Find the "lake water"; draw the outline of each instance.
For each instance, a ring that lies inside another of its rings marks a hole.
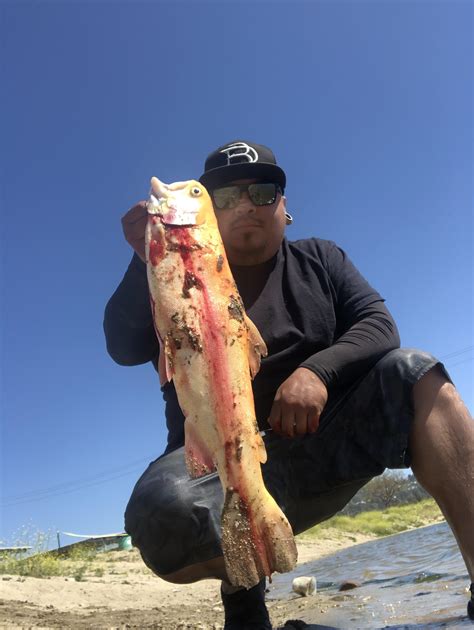
[[[269,600],[279,597],[288,597],[293,579],[299,576],[312,576],[316,578],[318,591],[329,597],[330,606],[324,606],[324,613],[313,606],[298,617],[315,628],[404,628],[413,629],[430,628],[474,628],[474,623],[467,618],[466,609],[468,598],[466,590],[470,583],[467,571],[453,536],[447,524],[443,523],[406,532],[352,547],[317,561],[305,563],[290,574],[275,576],[268,595]],[[339,592],[339,585],[346,580],[356,581],[361,586],[349,591]]]

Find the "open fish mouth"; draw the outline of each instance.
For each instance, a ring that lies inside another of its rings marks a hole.
[[[196,225],[196,218],[200,208],[200,201],[196,198],[189,194],[188,182],[178,182],[168,185],[153,177],[151,181],[151,188],[149,200],[147,204],[147,210],[149,215],[160,217],[162,223],[166,225],[185,226],[189,226]]]
[[[150,197],[147,203],[147,210],[148,214],[160,217],[161,218],[170,211],[175,212],[178,210],[174,204],[169,204],[169,199],[166,197],[162,197],[158,198],[154,195],[150,193]]]
[[[147,204],[147,211],[150,216],[159,218],[164,225],[177,226],[192,226],[196,225],[196,211],[194,207],[188,208],[178,201],[168,198],[161,198],[157,199],[154,195],[150,195],[150,198]]]

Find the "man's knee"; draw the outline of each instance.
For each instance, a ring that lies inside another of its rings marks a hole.
[[[223,580],[228,580],[223,557],[220,556],[206,561],[193,564],[173,572],[166,574],[156,574],[161,578],[166,581],[177,584],[184,584],[193,583],[205,579],[213,578]]]
[[[132,537],[134,544],[139,543],[144,531],[151,531],[153,538],[162,539],[166,536],[172,536],[176,538],[188,536],[193,514],[195,497],[189,484],[181,483],[179,479],[165,479],[154,478],[149,481],[136,487],[128,503],[125,514],[125,521],[126,529]]]
[[[199,578],[194,577],[194,574],[190,575],[190,569],[186,567],[186,568],[173,572],[166,574],[154,571],[157,576],[167,582],[177,584],[185,584],[192,583],[204,578],[198,577]],[[193,568],[191,566],[191,571]]]
[[[437,367],[444,374],[443,370],[437,359],[431,354],[421,350],[412,348],[403,348],[395,349],[389,352],[380,359],[376,366],[380,373],[385,374],[390,378],[398,376],[402,380],[408,380],[417,379],[419,375],[432,371],[432,368]]]
[[[462,402],[457,390],[440,365],[436,365],[420,378],[413,388],[413,401],[416,419],[425,418],[434,411],[438,411],[444,415],[448,415],[456,409]]]
[[[185,568],[221,554],[219,535],[220,529],[220,513],[222,505],[222,490],[218,479],[209,478],[191,481],[184,467],[175,466],[172,459],[164,458],[151,466],[138,482],[133,492],[125,512],[125,527],[148,567],[165,580],[176,583],[184,583],[201,579],[180,571]]]

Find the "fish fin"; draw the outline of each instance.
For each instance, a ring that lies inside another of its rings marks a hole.
[[[173,374],[171,358],[172,356],[172,352],[167,341],[163,342],[162,338],[155,326],[155,329],[159,343],[158,371],[160,383],[161,387],[167,382],[172,380]]]
[[[263,488],[252,502],[245,501],[234,488],[227,488],[222,515],[222,545],[227,575],[231,584],[249,589],[255,585],[265,576],[271,578],[272,573],[276,571],[281,573],[290,571],[295,567],[297,559],[297,550],[291,526],[272,496]]]
[[[184,424],[185,434],[185,459],[187,468],[191,478],[198,478],[214,472],[216,469],[213,459],[208,447],[202,439],[191,420],[186,419]]]
[[[258,453],[259,462],[262,464],[266,463],[267,459],[267,453],[264,441],[263,442],[262,436],[259,431],[257,425],[256,429],[255,442],[257,447]]]
[[[247,315],[244,315],[244,319],[248,330],[248,341],[249,363],[250,371],[252,379],[256,376],[260,368],[261,358],[267,356],[267,347],[256,326]]]
[[[167,376],[166,361],[164,345],[160,335],[158,331],[155,326],[155,332],[156,332],[159,344],[158,370],[159,378],[160,382],[160,386],[162,386],[169,380]]]
[[[160,343],[160,351],[158,361],[158,371],[160,383],[160,386],[163,386],[169,379],[167,378],[166,371],[166,359],[162,347]]]

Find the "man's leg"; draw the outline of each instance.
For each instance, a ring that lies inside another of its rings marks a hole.
[[[414,420],[410,435],[410,447],[412,459],[412,469],[418,481],[436,500],[455,536],[472,582],[474,581],[474,422],[455,388],[438,368],[432,368],[413,388],[414,410]]]
[[[271,624],[265,604],[265,579],[250,590],[237,590],[228,584],[224,561],[220,545],[220,517],[223,499],[220,482],[215,474],[198,480],[190,480],[185,466],[183,448],[153,462],[137,483],[126,510],[126,529],[132,536],[134,545],[138,547],[146,564],[162,579],[177,584],[185,584],[208,578],[216,578],[222,581],[221,595],[225,613],[225,630],[271,630]]]
[[[154,571],[157,575],[166,581],[178,584],[186,584],[196,582],[205,579],[219,579],[225,582],[228,580],[226,572],[223,557],[218,557],[210,560],[190,565],[183,568],[175,572],[164,574]]]
[[[225,630],[270,629],[271,625],[265,603],[265,579],[250,590],[236,590],[228,584],[220,543],[220,518],[223,501],[222,487],[216,474],[201,479],[190,480],[184,461],[184,449],[179,449],[153,462],[137,482],[126,510],[126,530],[132,537],[134,545],[140,549],[143,559],[152,571],[166,581],[178,584],[184,584],[212,577],[222,581],[221,595],[225,611]],[[351,482],[345,479],[339,487],[331,488],[327,486],[328,472],[320,474],[317,467],[324,461],[323,454],[339,452],[340,446],[334,437],[339,431],[336,426],[332,433],[328,432],[328,441],[305,447],[307,440],[292,441],[275,438],[270,445],[267,439],[268,462],[264,465],[265,483],[299,531],[331,516],[343,507],[370,477]],[[305,499],[299,495],[298,488],[309,489],[316,485],[315,496]],[[301,467],[289,476],[289,462],[293,457]],[[299,483],[296,482],[304,471],[308,476]],[[318,479],[322,485],[317,487]]]

